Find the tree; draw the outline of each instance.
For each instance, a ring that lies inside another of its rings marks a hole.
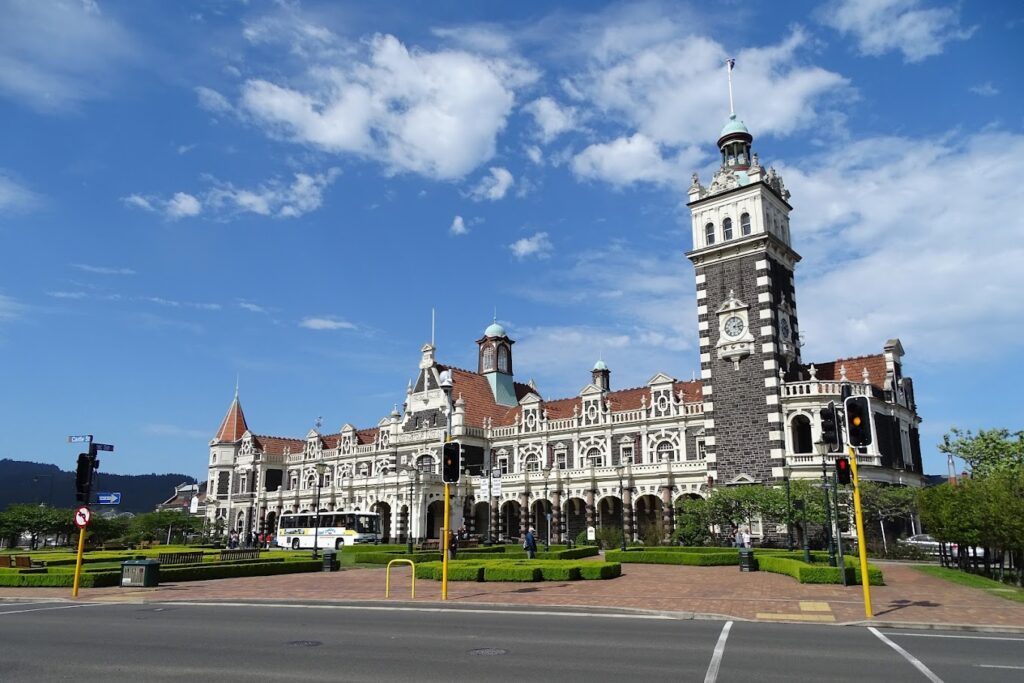
[[[188,535],[200,531],[202,527],[202,520],[178,511],[159,511],[136,515],[132,520],[130,525],[131,531],[139,536],[141,540],[153,541],[166,539],[169,535],[173,537],[175,529],[185,541]]]
[[[673,533],[673,540],[685,546],[703,546],[710,542],[712,537],[710,529],[711,525],[707,501],[702,498],[687,499],[678,502],[676,506],[676,524]]]
[[[885,523],[906,518],[913,513],[917,505],[917,493],[915,489],[901,486],[887,486],[866,480],[860,480],[861,505],[865,519],[873,523],[877,523],[882,535],[883,547],[887,549],[887,545],[885,533]]]
[[[960,458],[969,466],[974,477],[984,477],[995,472],[1024,467],[1024,431],[1011,432],[1006,429],[979,430],[976,435],[969,430],[962,431],[955,427],[943,436],[943,443],[938,446],[941,452]]]

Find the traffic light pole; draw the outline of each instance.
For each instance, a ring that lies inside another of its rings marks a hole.
[[[76,566],[73,583],[72,597],[77,599],[79,591],[80,578],[84,552],[84,546],[86,535],[86,528],[82,527],[80,530],[79,539],[77,549]]]
[[[844,586],[848,586],[846,574],[845,561],[842,548],[841,533],[839,499],[839,491],[838,472],[834,472],[834,486],[835,538],[841,579]]]
[[[825,455],[822,455],[822,485],[824,496],[824,507],[826,515],[826,527],[825,525],[827,547],[829,556],[829,564],[833,567],[837,566],[835,547],[833,543],[832,522],[832,506],[829,493],[829,484],[827,472],[827,467]]]
[[[866,537],[864,531],[863,518],[858,471],[856,450],[851,444],[848,449],[852,472],[853,492],[858,543],[859,560],[864,601],[865,612],[868,619],[874,618],[871,603],[866,544]]]

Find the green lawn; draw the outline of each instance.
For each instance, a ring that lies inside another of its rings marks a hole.
[[[955,569],[928,565],[914,565],[915,570],[961,585],[979,589],[998,597],[1019,602],[1024,602],[1024,589],[1001,583],[991,579]]]

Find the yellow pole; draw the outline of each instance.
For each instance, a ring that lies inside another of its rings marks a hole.
[[[442,553],[442,592],[441,596],[442,600],[447,600],[449,550],[448,552],[449,534],[450,496],[449,484],[445,482],[444,489],[444,514],[443,535],[441,543]]]
[[[868,619],[874,618],[871,603],[866,546],[866,539],[864,529],[862,508],[860,494],[856,452],[853,446],[849,446],[848,451],[850,458],[854,491],[855,516],[858,538],[858,546],[865,612]]]
[[[83,561],[84,545],[86,534],[86,530],[83,526],[80,530],[80,535],[78,544],[76,566],[74,576],[72,597],[77,598],[79,591],[80,577]]]

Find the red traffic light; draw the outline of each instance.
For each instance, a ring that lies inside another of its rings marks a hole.
[[[851,470],[850,461],[846,458],[837,458],[835,462],[837,481],[841,485],[847,485],[851,483]]]

